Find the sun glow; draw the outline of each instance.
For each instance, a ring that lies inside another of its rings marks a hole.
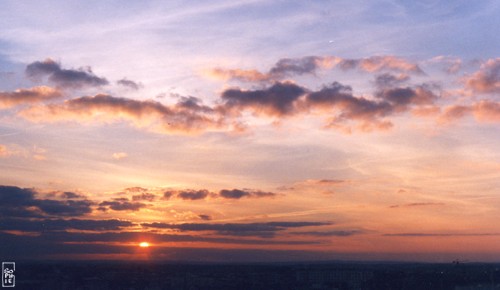
[[[139,245],[140,247],[145,248],[149,247],[151,245],[147,242],[141,242]]]

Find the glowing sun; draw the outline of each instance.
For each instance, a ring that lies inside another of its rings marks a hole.
[[[140,245],[139,246],[143,248],[146,248],[150,246],[151,245],[147,242],[142,242],[138,244]]]

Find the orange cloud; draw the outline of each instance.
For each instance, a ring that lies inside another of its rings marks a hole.
[[[90,122],[97,121],[111,122],[121,120],[127,120],[132,122],[136,126],[141,128],[145,127],[155,131],[166,133],[175,132],[195,132],[218,129],[224,126],[223,121],[216,118],[209,108],[200,105],[192,100],[190,102],[182,101],[173,106],[167,106],[151,100],[142,101],[123,98],[119,98],[104,94],[99,94],[94,96],[89,96],[68,100],[61,104],[51,104],[44,106],[34,106],[21,111],[17,114],[27,119],[36,122],[84,121]]]
[[[248,81],[255,82],[266,81],[270,80],[270,76],[266,74],[260,72],[256,70],[229,69],[226,70],[221,68],[216,68],[208,71],[208,76],[212,77],[216,79],[226,80],[233,79],[243,81]]]
[[[473,106],[473,112],[476,119],[480,121],[489,122],[500,122],[500,103],[498,102],[488,101],[484,101],[484,100],[477,103]]]
[[[478,122],[500,122],[500,103],[492,101],[487,100],[483,100],[478,102],[471,105],[456,105],[447,107],[443,112],[438,121],[445,123],[449,123],[453,121],[457,120],[472,114]]]
[[[419,66],[404,59],[393,56],[371,56],[373,57],[366,58],[359,60],[359,68],[368,72],[375,72],[387,70],[391,71],[406,72],[410,72],[420,74],[424,73]]]
[[[445,124],[450,123],[469,115],[472,111],[471,107],[470,106],[458,105],[452,105],[454,106],[449,106],[445,108],[444,107],[443,113],[439,116],[438,121],[438,122],[443,123]]]
[[[0,108],[7,108],[23,104],[42,102],[53,99],[60,98],[64,95],[58,90],[50,87],[44,86],[38,86],[33,88],[25,89],[18,89],[12,92],[0,92]]]
[[[469,77],[464,79],[465,84],[466,88],[470,89],[477,93],[500,93],[500,57],[495,59],[490,59],[480,67],[479,71],[478,71]]]

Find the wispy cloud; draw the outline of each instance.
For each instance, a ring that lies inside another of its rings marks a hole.
[[[182,231],[213,231],[220,235],[243,236],[274,237],[277,232],[293,228],[297,228],[315,226],[322,226],[329,225],[332,223],[324,222],[267,222],[265,223],[228,223],[224,224],[204,223],[191,223],[179,224],[157,223],[142,223],[141,226],[148,228],[170,229],[174,229]]]
[[[116,83],[119,85],[129,88],[133,90],[138,90],[144,86],[141,83],[135,82],[131,80],[125,79],[126,78],[119,80]]]
[[[264,73],[256,70],[234,69],[230,69],[216,68],[209,71],[208,76],[226,80],[230,79],[248,82],[265,82],[281,80],[287,77],[306,74],[315,75],[318,70],[323,69],[329,69],[337,67],[343,70],[359,69],[359,70],[371,73],[382,72],[396,72],[403,73],[424,74],[423,70],[416,64],[402,58],[394,56],[373,56],[366,58],[354,59],[350,59],[333,56],[309,56],[300,58],[285,58],[278,60],[274,66],[270,68],[268,72]]]

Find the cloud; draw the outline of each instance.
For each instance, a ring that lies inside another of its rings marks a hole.
[[[352,95],[352,90],[349,86],[345,86],[335,82],[330,85],[324,87],[318,91],[309,93],[306,97],[305,102],[306,107],[333,111],[337,113],[336,116],[331,117],[326,127],[350,131],[350,126],[345,124],[350,121],[356,121],[360,130],[364,131],[370,131],[374,129],[385,130],[392,127],[392,122],[382,119],[394,113],[395,109],[394,105],[386,101],[382,101],[370,100],[363,97],[356,97]]]
[[[482,100],[469,105],[454,105],[444,108],[443,113],[438,117],[438,122],[442,123],[447,124],[454,122],[460,119],[468,116],[473,115],[477,121],[482,122],[488,122],[493,123],[500,122],[500,103],[498,102],[487,100]]]
[[[239,199],[244,198],[255,198],[274,197],[278,195],[276,193],[261,191],[262,190],[239,189],[221,189],[218,193],[212,192],[206,189],[185,189],[181,190],[167,190],[163,192],[163,199],[169,199],[176,198],[184,200],[199,200],[209,198]]]
[[[0,230],[11,230],[27,232],[40,232],[53,231],[74,230],[97,231],[120,230],[135,225],[132,222],[115,219],[101,220],[75,219],[41,219],[37,220],[16,218],[4,218],[0,224]]]
[[[438,97],[433,91],[435,87],[426,85],[399,87],[409,79],[408,73],[424,73],[417,64],[395,56],[375,56],[359,59],[344,59],[333,56],[308,56],[300,58],[282,58],[265,74],[254,71],[230,71],[216,70],[219,74],[223,73],[241,78],[265,79],[273,83],[259,89],[230,88],[223,91],[213,106],[204,105],[200,99],[192,96],[177,96],[178,100],[175,104],[167,105],[151,100],[137,100],[117,97],[107,94],[100,94],[75,98],[59,103],[36,105],[18,111],[17,115],[34,122],[61,122],[65,121],[84,122],[115,122],[126,121],[137,127],[160,133],[194,133],[220,131],[241,132],[247,128],[242,124],[245,110],[259,117],[283,118],[300,115],[317,115],[325,118],[324,128],[336,129],[349,133],[355,130],[366,132],[389,129],[394,126],[389,117],[409,111],[416,112],[422,108],[432,106]],[[375,80],[377,91],[372,95],[355,96],[351,87],[334,81],[318,90],[312,90],[289,81],[278,81],[288,76],[307,74],[314,74],[319,69],[336,67],[337,66],[344,70],[357,68],[364,71],[380,73]],[[27,73],[33,76],[45,74],[71,71],[62,69],[58,63],[49,59],[43,62],[36,62],[27,66]],[[112,157],[117,160],[126,157],[123,152],[115,152]],[[132,85],[132,81],[124,79],[118,81],[123,85]],[[89,75],[91,71],[78,70],[77,72]]]
[[[219,191],[219,196],[229,199],[239,199],[245,197],[272,197],[276,196],[276,194],[271,192],[253,191],[234,189],[230,190],[224,189]]]
[[[253,82],[270,81],[271,77],[268,75],[260,72],[256,70],[230,69],[214,68],[208,72],[209,76],[217,79],[228,80],[230,79],[235,80]]]
[[[141,83],[137,83],[131,80],[128,80],[124,78],[125,79],[118,80],[116,83],[119,85],[129,88],[133,90],[138,90],[144,86]]]
[[[61,192],[59,195],[60,197],[68,199],[72,199],[83,198],[84,196],[71,192]]]
[[[292,232],[291,234],[304,236],[305,235],[309,236],[322,237],[346,237],[364,233],[364,231],[358,230],[334,230],[332,231],[318,231],[298,232]]]
[[[404,73],[424,74],[423,70],[416,64],[404,59],[394,56],[372,56],[367,58],[355,59],[345,59],[335,56],[307,56],[299,58],[284,58],[277,61],[274,66],[270,68],[268,72],[264,73],[254,70],[215,68],[209,72],[209,76],[225,80],[235,80],[249,82],[271,82],[284,79],[291,76],[308,74],[314,76],[319,69],[330,69],[334,67],[338,67],[343,70],[357,69],[371,73],[388,71]]]
[[[0,108],[8,108],[19,105],[26,104],[37,103],[59,98],[63,96],[59,90],[49,87],[45,86],[38,86],[33,88],[25,89],[18,89],[12,92],[0,92]]]
[[[395,233],[391,234],[385,234],[382,236],[403,237],[451,237],[472,236],[500,236],[500,233]]]
[[[112,154],[112,158],[116,160],[120,160],[125,158],[128,157],[128,154],[124,152],[116,152]]]
[[[85,215],[91,212],[93,203],[88,200],[62,200],[40,199],[34,198],[37,193],[34,189],[25,189],[13,186],[6,186],[0,185],[0,217],[32,217],[55,216],[80,216]]]
[[[315,180],[317,184],[324,185],[336,185],[347,182],[345,180],[331,179],[323,179],[319,180]],[[314,180],[310,180],[313,181],[314,183]]]
[[[60,64],[49,58],[43,61],[37,61],[32,63],[27,66],[25,71],[27,76],[33,79],[38,79],[42,77],[48,76],[48,80],[63,88],[99,87],[109,83],[105,78],[101,78],[94,75],[90,67],[78,69],[79,70],[69,69],[62,69]]]
[[[353,68],[353,65],[358,67],[360,69],[369,72],[390,71],[401,72],[405,72],[419,74],[424,74],[423,70],[416,64],[395,56],[373,56],[368,58],[358,59],[353,59],[343,60],[339,65],[345,69]],[[347,63],[343,66],[343,63]]]
[[[454,74],[456,73],[462,68],[463,64],[462,60],[460,58],[448,56],[438,56],[433,58],[429,61],[432,63],[438,63],[442,65],[444,69],[444,71],[450,74]]]
[[[2,242],[2,247],[0,247],[0,255],[3,257],[16,260],[21,259],[39,259],[43,260],[57,258],[67,259],[71,255],[71,257],[88,258],[87,254],[103,254],[107,255],[118,254],[137,254],[137,248],[135,245],[138,241],[143,240],[154,241],[158,243],[175,243],[196,242],[219,244],[250,245],[308,245],[319,244],[318,241],[284,240],[272,240],[214,237],[209,237],[189,235],[149,233],[128,231],[120,232],[101,232],[97,233],[81,232],[55,231],[49,231],[37,236],[19,235],[11,233],[0,232],[0,239]],[[180,248],[163,247],[160,246],[151,248],[153,259],[162,259],[176,253]],[[249,250],[243,249],[231,252],[232,255]],[[212,251],[219,252],[216,247],[211,246]],[[220,262],[225,259],[219,259]]]
[[[472,111],[472,109],[470,106],[458,105],[451,105],[453,106],[448,106],[444,108],[442,114],[438,117],[438,122],[443,123],[450,123],[469,115]]]
[[[207,221],[212,219],[211,216],[203,214],[198,215],[199,218],[203,220]]]
[[[105,211],[109,209],[111,209],[115,211],[138,211],[142,208],[146,207],[147,205],[143,203],[137,202],[129,202],[127,198],[118,198],[111,201],[104,201],[98,204],[99,205],[98,210]]]
[[[335,82],[331,83],[316,91],[311,91],[305,88],[289,82],[278,82],[267,88],[256,90],[245,90],[237,88],[229,89],[223,92],[221,97],[224,102],[220,106],[222,111],[235,111],[240,114],[244,110],[250,110],[257,114],[273,117],[283,117],[304,114],[309,114],[314,111],[319,113],[323,116],[330,115],[325,128],[333,128],[350,131],[352,126],[348,123],[354,122],[361,131],[386,130],[394,126],[386,118],[395,114],[403,113],[413,108],[432,105],[438,97],[433,92],[430,86],[424,84],[416,87],[394,88],[385,87],[376,92],[374,99],[354,96],[351,87]]]
[[[239,88],[235,88],[226,90],[222,93],[221,97],[224,102],[224,107],[230,110],[233,109],[244,109],[249,108],[258,113],[263,113],[267,115],[282,116],[293,114],[295,110],[295,102],[298,98],[306,93],[305,89],[295,84],[286,82],[284,83],[277,82],[268,88],[260,90],[243,90]]]
[[[490,59],[480,66],[480,70],[468,77],[464,78],[465,87],[471,90],[476,93],[489,93],[496,94],[500,93],[500,57],[495,59]]]
[[[216,129],[224,126],[222,120],[218,120],[211,112],[207,113],[204,107],[188,106],[182,99],[180,103],[174,106],[167,106],[155,101],[150,100],[142,101],[124,98],[119,98],[104,94],[99,94],[94,96],[87,96],[68,100],[61,104],[52,104],[45,106],[38,106],[20,111],[19,115],[34,122],[86,121],[90,122],[99,121],[109,122],[110,121],[127,120],[132,122],[136,127],[145,127],[151,130],[163,133],[176,132],[194,132],[203,130],[206,131]]]
[[[269,74],[276,77],[274,78],[281,78],[292,75],[314,74],[318,68],[328,67],[332,67],[336,63],[340,62],[340,58],[334,57],[307,56],[307,57],[298,58],[294,59],[287,58],[281,59],[270,69]]]
[[[176,193],[177,197],[184,200],[197,200],[204,199],[209,196],[210,192],[207,190],[203,190],[205,189],[201,190],[183,190]]]
[[[408,207],[418,207],[435,206],[442,206],[446,204],[439,202],[419,202],[417,203],[410,203],[399,205],[393,205],[389,207],[391,208]]]
[[[55,216],[79,216],[87,214],[91,212],[91,206],[94,204],[90,201],[86,200],[69,200],[63,201],[44,199],[46,200],[38,200],[33,204],[47,214]]]
[[[437,98],[438,98],[430,89],[425,86],[418,86],[415,88],[406,87],[404,88],[392,88],[384,89],[379,91],[374,95],[378,98],[382,99],[391,103],[397,109],[402,110],[406,110],[409,105],[432,105]]]
[[[396,75],[398,76],[389,73],[386,73],[378,75],[375,78],[375,85],[379,88],[389,88],[398,86],[408,81],[411,78],[406,74],[402,74]]]
[[[136,195],[132,196],[132,200],[134,201],[138,201],[142,200],[147,201],[154,201],[156,197],[157,196],[151,193],[143,192],[143,193]]]
[[[152,223],[143,223],[140,225],[146,228],[170,229],[174,229],[182,231],[212,231],[220,235],[241,236],[255,236],[268,238],[270,237],[274,237],[277,232],[286,230],[291,228],[295,228],[330,225],[332,223],[324,222],[277,222],[255,223],[227,223],[223,224],[197,223],[171,224],[169,223],[156,222]]]
[[[472,107],[475,118],[479,121],[486,122],[500,122],[500,102],[488,101],[489,100],[484,100],[477,103]]]

